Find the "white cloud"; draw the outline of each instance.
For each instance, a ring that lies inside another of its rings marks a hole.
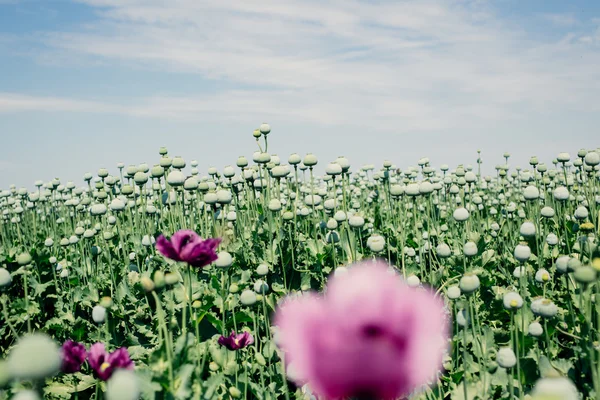
[[[541,16],[546,20],[558,26],[563,27],[570,27],[578,24],[579,22],[573,14],[569,13],[564,13],[560,14],[554,13],[542,13]]]
[[[186,72],[239,85],[239,89],[223,91],[215,95],[177,96],[177,87],[167,96],[95,101],[80,101],[72,99],[12,99],[0,109],[37,109],[119,113],[141,117],[201,120],[208,118],[276,118],[317,123],[328,126],[356,124],[380,130],[414,131],[476,129],[501,120],[521,120],[560,111],[597,109],[596,97],[600,86],[600,74],[595,66],[600,63],[599,49],[585,43],[589,35],[567,37],[556,43],[540,42],[531,38],[526,29],[504,19],[484,2],[467,0],[385,1],[328,0],[252,1],[222,0],[217,2],[194,0],[78,0],[96,8],[100,20],[77,31],[48,33],[44,40],[61,61],[88,59],[132,67],[164,70],[166,80],[169,73]],[[547,14],[546,18],[556,24],[569,24],[569,16]]]

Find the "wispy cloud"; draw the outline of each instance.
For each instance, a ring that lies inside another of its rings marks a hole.
[[[546,20],[557,26],[564,27],[571,27],[579,23],[578,19],[571,13],[542,13],[541,16]]]
[[[220,118],[237,119],[261,119],[312,122],[325,126],[353,124],[388,131],[447,131],[485,127],[496,121],[521,120],[561,111],[598,109],[597,94],[600,89],[600,50],[594,45],[595,33],[565,35],[561,41],[547,42],[532,38],[526,28],[504,18],[486,2],[474,0],[427,0],[397,2],[344,0],[236,1],[179,0],[170,2],[156,0],[77,0],[96,9],[98,20],[75,31],[46,32],[41,40],[49,48],[37,54],[44,62],[71,63],[88,62],[164,71],[165,77],[180,72],[195,74],[202,78],[231,83],[236,89],[223,90],[216,94],[179,95],[175,86],[173,92],[144,98],[74,99],[69,96],[48,98],[10,94],[0,95],[0,112],[35,110],[125,114],[138,117],[200,120]],[[543,14],[548,23],[568,27],[578,22],[571,14]]]
[[[223,107],[222,113],[263,113],[276,110],[289,117],[328,123],[342,123],[359,117],[368,124],[438,129],[442,126],[456,126],[462,120],[487,121],[501,118],[526,117],[531,111],[548,112],[557,107],[589,107],[599,88],[600,76],[596,66],[600,61],[599,51],[578,39],[554,43],[534,42],[524,29],[505,21],[484,3],[476,1],[409,1],[405,2],[313,1],[280,1],[243,2],[228,0],[216,2],[185,0],[167,3],[155,0],[79,0],[96,8],[101,21],[76,32],[53,32],[44,37],[47,44],[78,59],[82,57],[171,72],[196,73],[205,78],[226,81],[260,88],[254,91],[232,91],[220,94],[216,99],[152,99],[131,111],[140,115],[154,115],[157,110],[166,116],[183,117],[201,110]],[[567,25],[576,21],[571,16],[547,14],[552,23]],[[586,59],[585,65],[579,61],[583,54]]]

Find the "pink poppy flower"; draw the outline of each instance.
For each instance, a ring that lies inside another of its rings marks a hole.
[[[407,394],[435,379],[442,365],[444,353],[448,345],[449,322],[442,302],[431,291],[409,287],[399,275],[390,273],[386,264],[381,262],[364,262],[349,268],[348,273],[331,278],[324,295],[308,294],[296,299],[285,301],[276,312],[275,323],[279,327],[280,344],[287,360],[293,365],[295,382],[301,385],[307,383],[318,395],[332,399],[355,397],[361,398],[394,399]]]
[[[217,259],[217,254],[215,250],[221,241],[219,238],[213,238],[203,239],[193,231],[189,230],[181,230],[172,235],[170,241],[163,236],[159,236],[156,242],[156,249],[164,256],[175,261],[185,262],[194,267],[203,267],[210,264]]]

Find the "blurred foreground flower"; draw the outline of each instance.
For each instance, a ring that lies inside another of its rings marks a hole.
[[[252,335],[248,332],[244,332],[240,334],[236,334],[233,330],[229,337],[222,336],[218,339],[218,343],[223,346],[230,350],[237,350],[246,347],[251,344],[254,343],[254,339]]]
[[[84,344],[78,343],[71,340],[67,340],[63,345],[61,349],[62,359],[62,364],[61,368],[62,372],[67,373],[74,373],[80,371],[82,366],[85,361],[87,357],[87,351]]]
[[[105,381],[111,377],[114,370],[119,369],[133,369],[134,365],[130,358],[126,348],[120,348],[111,353],[106,352],[104,344],[100,343],[92,345],[89,352],[88,361],[90,366],[98,378]]]
[[[281,304],[275,316],[275,323],[279,328],[282,348],[286,355],[286,362],[293,363],[294,375],[293,380],[300,385],[307,383],[318,395],[330,398],[344,398],[348,397],[390,399],[405,395],[433,380],[441,367],[445,351],[448,345],[449,322],[444,314],[444,304],[429,291],[410,287],[396,274],[390,276],[387,263],[378,262],[364,262],[349,268],[347,274],[335,276],[329,281],[325,295],[307,294],[295,299],[289,299]]]
[[[181,230],[172,235],[169,241],[163,235],[159,236],[156,242],[156,249],[164,256],[175,261],[185,262],[194,267],[203,267],[210,264],[218,258],[217,254],[215,250],[221,241],[219,238],[213,238],[203,239],[193,231],[189,230]]]

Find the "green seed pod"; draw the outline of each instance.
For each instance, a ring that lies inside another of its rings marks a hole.
[[[466,273],[461,279],[459,285],[460,288],[463,293],[468,294],[474,292],[478,289],[480,285],[480,281],[477,275],[470,273]]]
[[[161,271],[156,271],[153,278],[155,287],[158,289],[162,289],[166,284],[165,277],[164,273]]]
[[[20,254],[17,257],[17,263],[21,266],[27,265],[31,263],[32,259],[31,255],[29,253],[25,252]]]
[[[240,300],[243,305],[247,306],[251,306],[255,304],[257,300],[257,296],[255,292],[250,290],[245,290],[241,293],[240,298]]]
[[[194,300],[196,301],[193,301],[192,306],[194,309],[198,309],[202,307],[202,302],[198,300]]]
[[[228,391],[231,396],[231,397],[236,398],[240,398],[242,394],[240,390],[236,387],[230,387]]]
[[[9,382],[11,378],[10,372],[7,361],[0,360],[0,388],[2,388],[6,386]]]
[[[180,282],[180,277],[178,273],[175,273],[169,272],[165,274],[164,279],[166,284],[169,285],[174,285]]]
[[[148,293],[153,291],[155,287],[155,286],[154,282],[148,277],[145,276],[141,277],[140,282],[144,291]]]
[[[214,372],[218,371],[219,370],[219,366],[214,362],[210,362],[209,367],[210,370]]]
[[[12,278],[10,272],[4,268],[0,268],[0,288],[9,286],[12,282]]]
[[[111,297],[107,296],[105,296],[100,300],[99,304],[103,307],[107,309],[111,308],[113,304],[113,301]]]
[[[588,284],[594,282],[597,278],[597,273],[595,269],[590,266],[581,266],[575,270],[573,275],[576,281],[583,284]]]
[[[62,360],[59,347],[48,335],[41,333],[35,333],[20,338],[16,346],[11,351],[7,359],[9,370],[13,378],[22,379],[43,379],[54,375],[59,372]]]
[[[239,287],[238,285],[234,283],[235,284],[231,284],[229,288],[229,292],[233,294],[239,292]]]

